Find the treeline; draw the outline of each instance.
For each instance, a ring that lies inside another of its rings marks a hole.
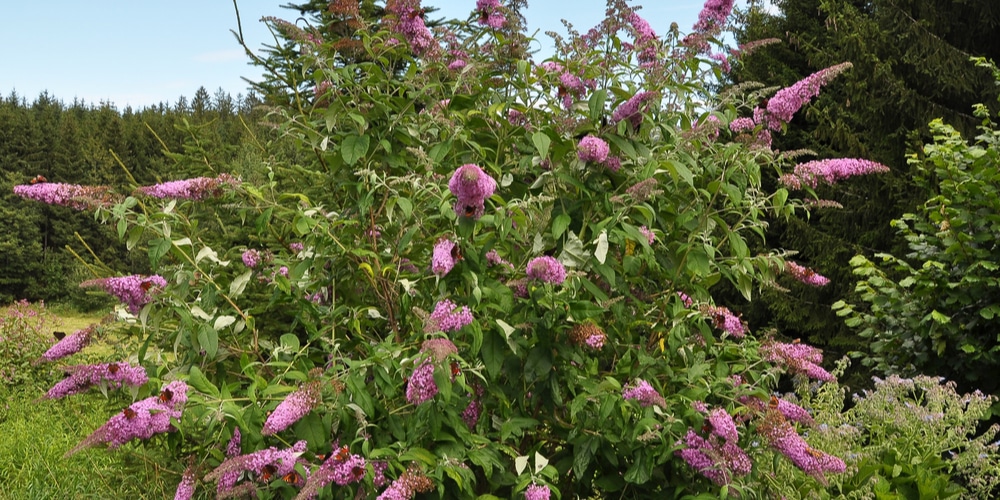
[[[120,193],[128,193],[137,186],[201,175],[216,175],[218,170],[249,176],[259,175],[261,149],[253,146],[267,130],[261,123],[264,115],[260,100],[254,93],[233,97],[221,89],[211,94],[202,86],[190,100],[182,96],[173,104],[162,103],[137,110],[130,107],[119,110],[111,103],[92,104],[76,100],[69,104],[45,92],[30,101],[14,92],[0,99],[0,227],[0,304],[17,299],[57,301],[72,301],[78,306],[96,305],[77,285],[81,280],[96,277],[73,255],[74,251],[92,263],[102,262],[118,272],[141,272],[142,263],[132,260],[112,230],[89,213],[20,199],[11,192],[14,185],[41,181],[110,186]]]

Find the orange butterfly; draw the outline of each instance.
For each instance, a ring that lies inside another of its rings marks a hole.
[[[167,388],[164,388],[159,395],[159,399],[162,403],[166,403],[172,400],[173,394],[171,390]]]
[[[260,476],[261,480],[266,482],[270,480],[272,476],[276,471],[275,466],[270,464],[263,467]]]
[[[109,364],[107,368],[109,373],[113,375],[118,373],[120,369],[120,366],[116,363],[112,363],[114,364]]]
[[[37,175],[36,177],[30,180],[30,184],[44,183],[48,181],[47,180],[44,176],[40,175]]]
[[[340,462],[346,461],[350,456],[350,451],[348,446],[343,446],[336,452],[334,456],[334,460]]]
[[[123,413],[126,419],[129,420],[136,418],[137,414],[135,410],[134,411],[131,407],[128,407],[124,408]]]

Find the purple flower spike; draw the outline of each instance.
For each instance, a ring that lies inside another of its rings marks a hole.
[[[41,357],[44,361],[52,361],[60,359],[79,352],[91,342],[93,334],[96,329],[96,325],[92,325],[68,335],[48,349]]]
[[[124,385],[135,387],[143,386],[148,380],[145,369],[140,366],[132,366],[127,363],[117,363],[71,366],[66,369],[69,376],[56,383],[46,394],[44,398],[55,399],[84,392],[94,385],[103,384],[110,388],[118,388]]]
[[[474,321],[471,311],[468,306],[464,306],[460,309],[450,300],[445,299],[437,303],[434,310],[431,314],[424,330],[428,332],[441,331],[456,331],[469,324]]]
[[[164,199],[176,199],[199,200],[221,196],[225,186],[237,187],[240,183],[235,177],[228,174],[221,174],[216,178],[200,177],[183,180],[171,181],[150,186],[139,187],[136,191],[147,196]]]
[[[529,278],[539,280],[544,282],[558,285],[564,283],[566,276],[566,271],[564,266],[556,259],[550,256],[541,256],[533,259],[528,263],[526,272]]]
[[[609,146],[605,141],[592,135],[588,135],[579,141],[578,148],[578,156],[581,161],[592,163],[602,163],[607,159],[609,152]]]
[[[547,486],[543,485],[537,485],[533,484],[526,489],[525,494],[525,500],[549,500],[551,494],[550,490]]]
[[[319,405],[321,399],[319,384],[315,382],[310,382],[290,394],[278,405],[267,419],[260,434],[267,436],[283,431],[306,415],[313,409]]]
[[[627,400],[630,399],[638,401],[641,406],[646,407],[656,405],[664,408],[666,404],[664,399],[648,382],[642,379],[636,379],[631,386],[626,386],[623,390],[622,397]]]
[[[455,264],[461,257],[459,250],[456,243],[448,239],[441,239],[435,244],[432,255],[431,271],[438,276],[443,276],[451,271]]]
[[[183,473],[181,481],[176,489],[174,500],[190,500],[193,496],[195,488],[195,469],[192,467],[188,467]]]
[[[138,275],[128,275],[130,276],[105,278],[86,281],[79,285],[83,287],[98,286],[108,293],[115,296],[128,307],[130,313],[137,314],[143,306],[152,301],[152,296],[160,291],[167,283],[163,277],[156,275],[145,277]]]
[[[408,382],[406,392],[406,397],[408,402],[415,405],[421,404],[433,398],[438,392],[438,388],[434,380],[433,374],[435,368],[433,363],[428,360],[426,360],[415,369]]]
[[[78,210],[84,210],[102,207],[110,207],[115,202],[114,198],[110,193],[110,188],[103,186],[84,186],[71,184],[33,181],[32,184],[14,186],[13,191],[18,196],[52,205],[66,206]]]
[[[481,217],[485,210],[484,201],[495,193],[497,183],[493,178],[479,167],[473,164],[466,164],[455,171],[449,182],[449,189],[457,199],[454,208],[457,215],[477,219]]]

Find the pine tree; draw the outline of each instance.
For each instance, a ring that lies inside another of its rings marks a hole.
[[[776,0],[777,13],[768,13],[761,0],[751,0],[736,38],[742,43],[776,36],[785,43],[764,47],[736,67],[731,79],[735,82],[758,81],[770,86],[787,86],[820,69],[849,60],[854,67],[831,84],[795,119],[792,133],[775,138],[774,148],[787,151],[805,148],[815,151],[819,157],[866,157],[891,167],[890,175],[840,186],[838,193],[819,191],[819,197],[841,199],[849,209],[815,212],[810,219],[772,225],[770,238],[780,247],[800,249],[797,258],[833,280],[827,288],[782,296],[781,300],[765,300],[744,313],[755,323],[772,325],[820,345],[833,354],[864,348],[854,334],[829,308],[830,304],[853,293],[855,278],[848,263],[853,255],[897,250],[905,243],[897,240],[888,223],[920,203],[904,156],[927,138],[927,123],[938,116],[966,133],[977,124],[970,111],[974,103],[996,103],[997,90],[989,72],[969,62],[970,56],[1000,57],[1000,41],[993,34],[1000,22],[1000,4],[992,0]]]

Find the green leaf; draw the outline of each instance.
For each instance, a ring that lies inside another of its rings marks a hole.
[[[192,366],[189,371],[187,383],[199,391],[215,397],[219,397],[219,390],[211,383],[200,369],[196,366]]]
[[[205,352],[206,356],[213,359],[217,354],[219,340],[217,331],[209,324],[205,323],[199,328],[198,337],[198,343]]]
[[[546,158],[548,154],[549,148],[551,143],[551,139],[544,132],[538,131],[540,132],[535,132],[532,136],[532,141],[541,158]]]
[[[552,234],[554,238],[558,240],[562,235],[568,227],[571,222],[571,218],[568,214],[562,213],[555,217],[552,223]]]
[[[937,311],[936,309],[931,312],[931,318],[935,321],[940,324],[945,324],[950,322],[950,317]]]
[[[694,176],[688,167],[681,163],[675,160],[668,160],[665,165],[675,182],[682,180],[690,186],[694,187]]]
[[[605,102],[607,98],[607,89],[601,89],[592,93],[588,102],[588,106],[590,114],[590,118],[594,123],[599,122],[605,111]]]
[[[280,342],[281,346],[294,352],[298,351],[300,348],[300,342],[297,336],[289,333],[290,334],[283,334],[280,338]]]
[[[341,151],[344,161],[349,165],[353,165],[366,154],[369,146],[370,138],[366,135],[361,136],[351,135],[345,138],[341,145]]]
[[[158,265],[159,260],[170,250],[172,243],[169,239],[161,238],[150,240],[149,244],[148,255],[151,263],[154,268]]]
[[[230,284],[229,297],[234,298],[242,294],[252,275],[253,270],[248,270],[236,277]]]

